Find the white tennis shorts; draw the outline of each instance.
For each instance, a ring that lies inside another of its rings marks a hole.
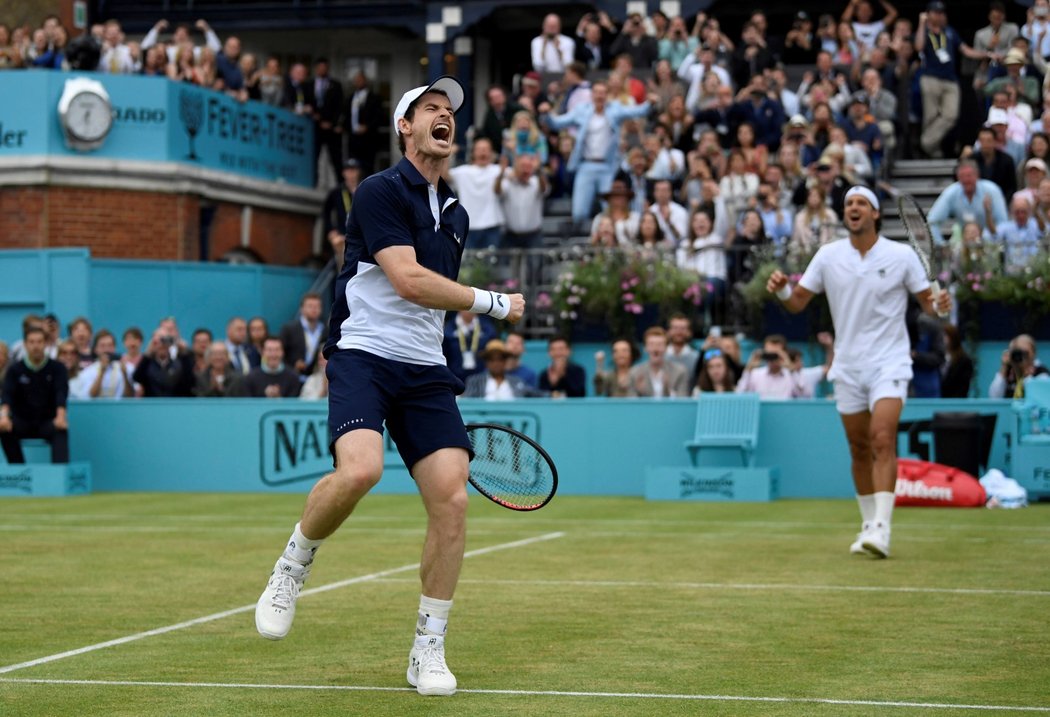
[[[906,365],[860,369],[836,369],[832,377],[838,413],[849,415],[873,410],[876,402],[881,399],[894,398],[906,401],[910,381],[913,376],[910,363]]]

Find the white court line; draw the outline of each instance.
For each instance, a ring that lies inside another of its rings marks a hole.
[[[1023,706],[890,701],[797,697],[688,694],[538,690],[481,689],[457,689],[457,694],[569,697],[665,700],[778,703],[911,708],[918,709],[950,709],[983,711],[1050,712],[1050,706]],[[401,687],[329,685],[307,685],[195,682],[91,680],[0,678],[0,683],[85,686],[109,686],[244,689],[376,692],[415,692],[414,688]]]
[[[499,580],[461,579],[460,584],[528,586],[619,587],[635,588],[736,590],[757,591],[870,592],[975,595],[1002,595],[1028,597],[1050,597],[1050,590],[912,587],[906,586],[869,586],[773,583],[766,584],[699,582],[620,581],[552,580]],[[392,583],[409,582],[401,579],[383,577],[375,581]]]
[[[220,612],[183,622],[59,653],[16,664],[0,667],[0,674],[7,673],[114,646],[125,644],[142,639],[210,622],[254,610],[257,605],[252,604]],[[415,563],[319,586],[302,591],[300,596],[322,593],[355,584],[379,579],[387,576],[418,569],[421,564]],[[525,539],[472,550],[464,553],[464,558],[474,557],[563,537],[565,532],[556,532]]]

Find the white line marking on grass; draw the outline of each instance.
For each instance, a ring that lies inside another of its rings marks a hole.
[[[253,604],[247,605],[167,626],[59,653],[16,664],[0,667],[0,674],[8,673],[109,647],[125,644],[142,639],[214,621],[254,610],[257,605]],[[331,583],[302,591],[301,596],[321,593],[364,582],[373,581],[395,574],[418,569],[421,564],[416,563]],[[555,532],[529,538],[472,550],[464,553],[464,558],[468,558],[519,547],[563,537],[565,532]]]
[[[738,590],[754,591],[875,592],[974,595],[1002,595],[1028,597],[1050,597],[1050,590],[1032,590],[981,588],[950,588],[895,586],[869,586],[773,583],[765,584],[702,582],[617,581],[587,580],[498,580],[460,579],[460,584],[528,586],[617,587],[634,588]],[[401,578],[377,578],[376,582],[410,582]]]
[[[1022,706],[867,700],[795,697],[726,695],[578,691],[486,689],[457,689],[458,694],[605,698],[772,703],[817,704],[853,706],[895,707],[921,709],[952,709],[986,711],[1050,712],[1050,706]],[[244,689],[376,692],[414,692],[414,688],[400,687],[337,685],[304,685],[236,683],[103,680],[84,680],[0,678],[0,683],[85,686],[107,686]]]

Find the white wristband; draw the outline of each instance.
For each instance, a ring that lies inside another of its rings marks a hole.
[[[792,288],[790,285],[786,285],[779,289],[775,294],[777,298],[781,301],[787,301],[790,297],[792,293]]]
[[[470,311],[474,313],[489,315],[497,319],[504,319],[509,315],[510,309],[509,297],[505,294],[497,292],[480,289],[472,287],[474,294],[474,301]]]

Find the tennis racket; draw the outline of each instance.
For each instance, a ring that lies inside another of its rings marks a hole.
[[[469,482],[485,497],[506,508],[519,511],[537,510],[549,502],[557,491],[558,479],[556,466],[546,451],[531,438],[513,429],[497,424],[474,423],[465,425],[475,456],[470,465]]]
[[[941,289],[938,279],[937,253],[935,249],[931,232],[929,228],[925,214],[914,198],[907,194],[900,194],[897,199],[899,214],[908,236],[908,241],[917,255],[930,283],[934,301],[940,296]],[[944,319],[949,313],[938,310],[938,314]]]

